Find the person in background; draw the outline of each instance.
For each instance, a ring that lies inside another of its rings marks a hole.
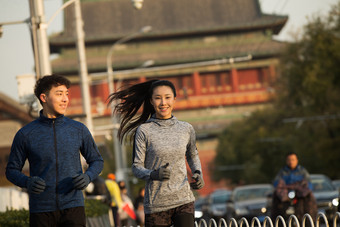
[[[8,180],[19,187],[27,189],[29,197],[30,226],[38,227],[43,226],[86,226],[83,191],[87,185],[96,178],[103,168],[103,160],[91,134],[85,125],[64,116],[69,102],[69,93],[70,81],[64,77],[57,75],[49,75],[41,78],[36,82],[34,92],[43,108],[40,112],[39,118],[26,125],[17,132],[13,141],[9,158],[6,169],[6,176]],[[30,176],[23,174],[22,169],[27,159],[29,164]],[[87,171],[83,172],[80,156],[80,154],[84,157],[88,165]]]
[[[119,181],[118,184],[121,192],[121,196],[123,203],[123,209],[120,210],[119,213],[120,218],[122,227],[123,226],[130,226],[131,220],[131,219],[135,220],[136,219],[135,217],[133,204],[129,196],[128,197],[128,192],[126,186],[125,181]],[[129,207],[126,207],[127,206]]]
[[[133,85],[110,95],[109,98],[110,103],[118,101],[118,105],[114,108],[114,114],[119,113],[122,119],[118,133],[121,140],[124,136],[130,132],[134,139],[132,172],[136,177],[145,180],[146,184],[145,189],[144,207],[145,217],[145,226],[157,226],[194,227],[194,204],[195,198],[191,189],[201,189],[204,185],[202,170],[200,161],[196,147],[196,137],[194,129],[189,123],[178,120],[172,113],[176,99],[176,90],[174,86],[170,81],[164,80],[151,80],[146,82]],[[191,183],[190,184],[187,175],[186,160],[193,174]],[[136,116],[137,112],[142,108],[142,113]]]
[[[297,202],[295,206],[295,214],[298,218],[301,221],[304,214],[306,213],[310,214],[313,219],[316,220],[317,211],[317,207],[316,200],[312,192],[312,186],[309,175],[308,171],[302,166],[298,164],[298,159],[297,154],[293,152],[289,152],[286,156],[286,164],[279,172],[276,176],[273,183],[275,189],[274,192],[272,206],[272,213],[273,221],[279,215],[286,217],[286,211],[290,203],[290,199],[287,192],[294,191]]]
[[[86,193],[87,198],[95,197],[94,198],[95,199],[100,199],[102,202],[110,207],[111,205],[111,196],[106,186],[105,181],[101,176],[98,176],[96,179],[89,184],[85,191]],[[100,198],[95,198],[98,196],[100,196]]]
[[[112,215],[115,227],[116,226],[121,226],[121,224],[118,210],[122,209],[122,205],[123,203],[121,198],[121,194],[119,186],[116,181],[116,177],[115,174],[111,173],[109,173],[105,182],[107,188],[110,193],[111,199],[111,205]]]
[[[138,195],[134,202],[134,206],[137,218],[136,223],[141,227],[145,226],[144,225],[144,208],[143,204],[144,202],[145,188],[143,187],[141,188],[140,189]]]

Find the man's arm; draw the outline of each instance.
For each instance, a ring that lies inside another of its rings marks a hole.
[[[282,177],[283,170],[281,169],[275,177],[273,182],[273,186],[276,188],[278,185],[281,179],[284,183],[284,181]]]
[[[6,176],[9,181],[18,186],[22,188],[25,188],[27,184],[28,176],[22,173],[22,169],[24,165],[27,158],[27,154],[25,146],[24,137],[20,131],[15,135],[11,148],[11,150],[8,162],[6,168]]]
[[[308,171],[303,167],[302,168],[302,173],[304,177],[303,176],[304,180],[304,181],[308,182],[308,187],[311,191],[313,187],[310,179],[310,175]]]
[[[100,173],[102,171],[104,162],[102,156],[101,156],[97,146],[89,130],[84,126],[83,131],[83,137],[82,146],[80,151],[89,166],[86,171],[85,174],[89,175],[90,181],[93,181]]]

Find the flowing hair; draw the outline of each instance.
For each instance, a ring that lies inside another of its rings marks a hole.
[[[116,92],[109,95],[108,100],[109,100],[108,105],[113,103],[118,102],[113,111],[113,114],[119,114],[121,118],[120,126],[118,130],[118,136],[121,142],[126,134],[133,131],[131,138],[133,138],[135,133],[135,129],[140,125],[148,120],[155,112],[154,108],[150,102],[154,89],[159,86],[167,86],[171,88],[174,94],[174,97],[176,97],[176,90],[174,85],[170,81],[164,80],[151,80],[146,82],[136,84]],[[143,107],[140,115],[136,117],[137,113],[141,107]]]

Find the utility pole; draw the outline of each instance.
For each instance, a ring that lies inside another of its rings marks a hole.
[[[77,38],[76,44],[78,55],[79,73],[80,73],[82,93],[83,101],[82,99],[83,107],[83,111],[85,112],[86,118],[86,124],[91,133],[93,133],[93,124],[91,108],[90,93],[88,79],[88,75],[86,59],[85,50],[85,34],[83,28],[83,22],[81,12],[80,0],[76,0],[74,3],[75,5],[74,9],[75,9],[76,32]]]
[[[47,25],[45,22],[45,18],[43,0],[29,0],[31,18],[32,30],[32,34],[34,53],[37,80],[42,77],[46,75],[50,75],[52,73],[51,69],[50,58],[50,52],[48,39],[47,34]]]

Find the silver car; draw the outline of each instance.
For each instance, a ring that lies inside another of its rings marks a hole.
[[[226,215],[227,210],[227,202],[230,198],[231,194],[231,190],[221,189],[215,191],[209,195],[209,203],[208,214],[210,218],[213,218],[217,220],[223,217],[223,219]]]
[[[327,217],[330,220],[334,220],[333,219],[338,208],[339,202],[339,191],[335,188],[330,179],[326,176],[322,174],[312,174],[311,173],[310,178],[313,188],[313,193],[316,199],[318,208],[318,211],[324,213]]]
[[[268,195],[273,194],[273,186],[270,184],[251,184],[253,185],[240,186],[235,188],[232,193],[231,197],[227,204],[227,218],[228,222],[232,217],[238,220],[244,217],[249,221],[254,217],[258,217],[261,223],[264,220],[265,216],[268,216],[268,212],[267,208],[268,202]]]

